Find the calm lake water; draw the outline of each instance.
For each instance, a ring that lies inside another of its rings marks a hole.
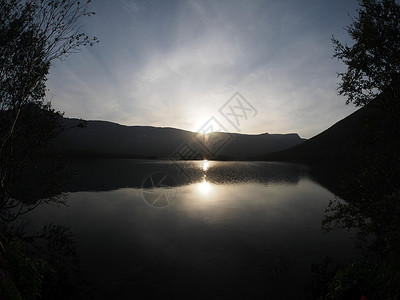
[[[68,183],[66,192],[68,203],[66,207],[43,206],[33,211],[30,217],[35,228],[50,222],[70,227],[75,236],[80,257],[82,274],[90,297],[97,299],[160,299],[237,299],[302,299],[306,298],[305,286],[310,282],[310,267],[312,263],[321,263],[328,255],[336,261],[344,261],[354,255],[353,241],[349,233],[339,230],[325,235],[320,229],[325,207],[336,196],[309,178],[306,166],[263,162],[205,162],[199,161],[181,162],[174,165],[167,161],[111,160],[74,161],[70,167],[79,174],[73,181]]]

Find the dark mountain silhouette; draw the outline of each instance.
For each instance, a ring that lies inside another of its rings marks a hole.
[[[398,180],[388,170],[394,170],[399,162],[400,135],[399,130],[399,105],[393,95],[382,95],[373,101],[335,124],[326,130],[301,144],[285,150],[266,154],[254,159],[256,160],[281,161],[306,164],[312,168],[316,180],[340,196],[345,197],[349,190],[356,190],[356,188],[348,186],[350,181],[357,185],[356,180],[360,175],[373,170],[377,174],[383,173],[373,181],[375,189],[384,189]],[[383,174],[384,171],[391,174]]]
[[[243,159],[289,148],[305,141],[296,134],[267,134],[252,135],[218,132],[205,135],[188,131],[172,128],[164,128],[145,126],[126,126],[104,121],[87,121],[86,128],[76,128],[80,120],[64,118],[62,122],[63,126],[68,129],[55,139],[54,143],[61,152],[74,156],[101,157],[121,157],[166,159],[172,157],[178,159]]]
[[[310,165],[335,165],[338,163],[342,165],[350,159],[360,141],[360,137],[365,135],[365,129],[362,124],[372,115],[372,110],[367,107],[363,107],[345,118],[339,121],[329,128],[301,144],[281,151],[266,154],[257,158],[258,160],[284,161],[302,163]]]
[[[359,149],[368,149],[369,152],[378,151],[384,146],[377,141],[383,142],[382,138],[387,138],[386,143],[391,143],[396,136],[392,136],[391,132],[396,128],[397,116],[393,116],[394,112],[398,105],[387,99],[381,97],[346,117],[321,133],[302,143],[291,148],[267,154],[256,158],[260,160],[283,161],[302,163],[313,166],[326,166],[330,165],[339,167],[349,164],[358,154]]]

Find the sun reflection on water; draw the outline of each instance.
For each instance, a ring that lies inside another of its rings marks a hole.
[[[209,195],[212,191],[212,186],[209,182],[208,183],[204,177],[202,182],[197,183],[197,188],[198,192],[202,195]]]
[[[208,160],[204,160],[203,159],[202,164],[201,166],[203,171],[207,171],[209,167],[210,163]]]

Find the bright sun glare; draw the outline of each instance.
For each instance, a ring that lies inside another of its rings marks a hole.
[[[207,195],[211,192],[212,188],[210,183],[206,181],[205,177],[202,182],[198,183],[198,185],[197,185],[199,193],[203,195]]]
[[[212,189],[211,185],[210,183],[206,181],[206,176],[204,173],[203,180],[203,181],[197,184],[197,188],[200,194],[204,195],[208,195]],[[205,172],[208,170],[210,163],[208,160],[203,160],[201,163],[201,169]]]
[[[202,169],[203,171],[207,171],[209,167],[210,162],[207,160],[203,160],[202,163]]]

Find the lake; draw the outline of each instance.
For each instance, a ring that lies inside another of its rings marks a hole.
[[[335,195],[311,179],[305,166],[291,164],[264,162],[237,162],[191,161],[180,162],[113,159],[73,161],[69,168],[79,174],[66,187],[68,206],[41,206],[31,213],[30,218],[34,228],[50,222],[70,227],[75,236],[80,257],[81,271],[89,297],[97,299],[160,299],[229,299],[234,298],[253,299],[263,297],[267,299],[305,299],[309,294],[304,287],[311,282],[310,269],[312,263],[322,263],[327,256],[332,257],[336,261],[345,261],[355,255],[352,234],[338,230],[328,234],[322,233],[321,224],[325,208]]]

